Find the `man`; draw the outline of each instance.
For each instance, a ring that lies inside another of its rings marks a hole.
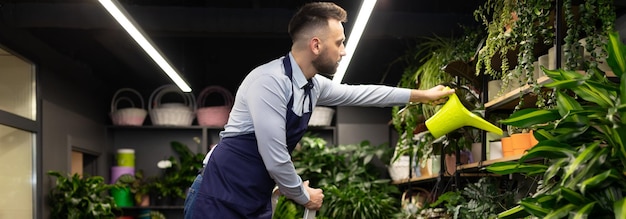
[[[343,24],[346,20],[346,11],[332,2],[315,2],[306,4],[297,11],[290,22],[288,29],[293,44],[290,52],[284,56],[260,66],[251,71],[243,81],[237,91],[234,104],[224,131],[220,133],[221,140],[207,156],[208,160],[202,174],[197,179],[189,193],[185,209],[185,218],[271,218],[271,197],[273,188],[277,185],[283,195],[311,210],[321,209],[324,195],[321,189],[312,188],[297,175],[290,156],[292,151],[306,130],[311,113],[315,105],[337,106],[341,105],[364,106],[384,106],[403,105],[409,102],[437,103],[455,91],[438,86],[427,90],[414,90],[378,85],[345,85],[333,84],[330,79],[318,74],[334,74],[341,59],[345,54],[344,42],[345,38]]]

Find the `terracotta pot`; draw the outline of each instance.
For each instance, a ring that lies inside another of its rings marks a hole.
[[[511,135],[511,139],[513,146],[513,150],[515,151],[519,151],[521,150],[522,152],[530,148],[531,146],[531,139],[530,141],[531,134],[529,133],[516,133]],[[518,154],[520,153],[515,153]]]
[[[445,157],[445,163],[446,173],[450,175],[453,175],[456,171],[457,167],[456,162],[456,154],[446,154]],[[469,153],[466,151],[460,153],[461,157],[460,158],[460,163],[463,164],[467,164],[469,159]]]
[[[503,157],[511,156],[514,155],[513,152],[514,151],[513,147],[512,138],[510,137],[504,137],[500,139],[502,140],[501,141]]]
[[[531,146],[529,147],[532,147],[538,144],[538,140],[534,137],[534,133],[531,129],[530,134],[530,144]]]

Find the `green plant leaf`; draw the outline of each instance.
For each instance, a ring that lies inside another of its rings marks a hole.
[[[551,212],[544,217],[544,219],[558,219],[566,217],[570,212],[570,211],[574,210],[577,206],[573,204],[568,204],[564,206]]]
[[[576,209],[577,206],[572,204],[568,204],[564,206],[551,212],[544,217],[542,218],[547,219],[557,219],[566,217],[572,210]]]
[[[584,82],[590,86],[595,87],[596,87],[613,92],[618,92],[620,91],[620,87],[619,85],[614,83],[600,82],[592,80],[587,80]],[[605,78],[603,78],[601,79],[605,80]]]
[[[566,187],[570,188],[574,188],[580,183],[584,180],[593,176],[594,171],[605,163],[608,155],[609,150],[605,147],[601,147],[598,151],[585,150],[581,152],[574,162],[570,164],[569,168],[573,168],[574,165],[578,166],[578,170],[575,170],[575,175],[574,173],[572,180],[564,177],[562,180]],[[585,158],[577,159],[583,156],[587,156],[581,154],[586,154],[587,151],[591,151],[592,154],[591,158],[585,161],[584,162]],[[596,142],[592,144],[600,144]],[[569,171],[570,169],[566,170]],[[578,162],[581,161],[581,163]]]
[[[544,179],[546,181],[553,180],[553,178],[559,174],[563,167],[567,165],[568,161],[571,158],[563,158],[561,159],[554,159],[550,162],[553,163],[549,166],[548,167],[546,171],[545,170]]]
[[[541,70],[549,77],[555,81],[567,80],[561,75],[561,74],[559,70],[552,70],[545,68],[547,67],[541,66],[540,65]]]
[[[622,198],[614,203],[613,208],[614,213],[615,215],[615,219],[621,219],[626,218],[626,198]]]
[[[563,93],[563,92],[557,90],[556,92],[556,96],[559,113],[563,116],[569,114],[570,111],[575,110],[581,110],[583,109],[579,102],[577,101],[572,97]]]
[[[571,189],[564,187],[560,187],[559,190],[560,196],[569,202],[576,205],[581,205],[587,203],[588,201],[583,195]]]
[[[621,160],[623,165],[626,165],[626,126],[621,126],[621,127],[613,129],[612,130],[613,134],[611,136],[613,140],[613,144],[614,144],[616,148],[615,147],[616,152],[620,155],[618,155]],[[622,121],[626,120],[626,118],[622,117]]]
[[[595,206],[596,202],[592,202],[585,205],[577,211],[576,212],[573,216],[570,216],[570,219],[587,219],[589,214],[593,208]]]
[[[583,84],[583,81],[578,79],[571,79],[567,80],[558,80],[548,83],[544,84],[543,87],[550,88],[566,89],[570,89],[581,85]]]
[[[575,159],[567,168],[564,174],[563,178],[566,179],[570,177],[575,171],[579,170],[579,168],[584,167],[581,165],[583,165],[595,155],[595,149],[599,147],[599,143],[598,142],[594,142],[594,143],[585,148],[578,155]]]
[[[533,125],[546,123],[561,118],[557,110],[551,109],[540,109],[529,108],[523,109],[518,111],[514,113],[508,118],[500,121],[500,123],[508,125],[512,125],[518,127],[523,127],[521,128],[529,127]]]
[[[622,179],[616,169],[610,169],[585,180],[579,185],[580,189],[583,194],[587,191],[586,190],[598,187],[600,185],[607,185],[612,183],[616,180]]]
[[[607,108],[613,106],[614,101],[612,100],[610,96],[616,96],[610,94],[607,90],[596,87],[591,86],[585,82],[582,86],[575,87],[571,89],[573,91],[580,97],[585,100],[591,102],[598,104],[600,107]]]
[[[620,101],[622,105],[626,105],[626,86],[624,86],[626,83],[626,74],[622,74],[620,82],[622,86],[621,85],[620,92]],[[626,110],[622,111],[621,110],[621,115],[620,115],[622,120],[621,120],[623,125],[626,125]]]
[[[529,213],[523,210],[525,209],[520,205],[518,205],[498,214],[498,218],[501,219],[506,219],[513,218],[511,219],[519,218],[523,218],[529,215]]]
[[[615,31],[611,31],[608,35],[609,42],[607,45],[607,49],[608,55],[607,62],[613,71],[616,76],[621,77],[626,73],[626,46],[621,42],[620,38],[619,33]]]
[[[529,159],[533,158],[537,158],[537,157],[550,159],[566,157],[572,157],[575,152],[569,145],[550,140],[544,140],[546,141],[541,141],[536,144],[538,145],[533,146],[525,155],[520,158],[520,162],[523,162]]]
[[[534,216],[542,218],[546,216],[550,211],[549,209],[543,208],[537,204],[526,201],[525,202],[524,200],[520,202],[520,204],[524,209],[525,210]]]
[[[551,140],[555,138],[554,136],[547,131],[543,129],[540,129],[533,131],[533,134],[538,141],[549,140]]]
[[[545,171],[547,168],[547,166],[539,164],[527,164],[516,162],[499,162],[486,167],[487,171],[498,174],[503,175],[515,173],[522,173],[541,172]]]

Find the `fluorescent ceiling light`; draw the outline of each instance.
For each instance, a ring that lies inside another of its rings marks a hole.
[[[162,55],[144,35],[137,25],[134,25],[135,22],[131,20],[130,16],[125,16],[128,14],[118,2],[114,0],[98,0],[105,8],[118,22],[128,33],[160,67],[183,92],[191,92],[191,88],[189,86],[182,78],[178,73],[168,62]]]
[[[333,77],[333,82],[339,84],[341,83],[348,67],[365,27],[368,21],[372,11],[376,3],[376,0],[363,0],[360,10],[355,23],[348,38],[345,49],[346,49],[346,55],[342,59],[339,64],[337,71]]]

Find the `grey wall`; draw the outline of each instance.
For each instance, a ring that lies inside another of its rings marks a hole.
[[[339,144],[355,144],[367,139],[373,145],[378,145],[389,142],[389,133],[392,127],[388,125],[391,119],[391,108],[369,107],[337,107],[336,120],[338,131],[338,140]]]

